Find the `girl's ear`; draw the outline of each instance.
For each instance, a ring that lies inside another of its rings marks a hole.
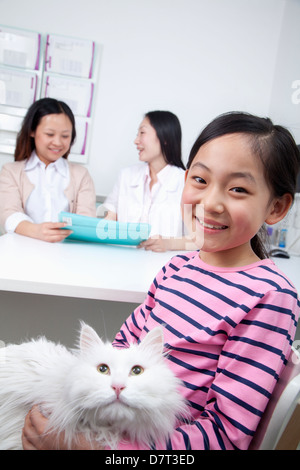
[[[185,172],[185,181],[186,183],[187,176],[189,171],[188,168]]]
[[[272,202],[270,211],[268,216],[265,221],[268,225],[272,225],[279,222],[285,217],[289,210],[292,204],[293,200],[292,195],[288,193],[287,193],[282,196],[283,197],[278,198],[274,198]]]

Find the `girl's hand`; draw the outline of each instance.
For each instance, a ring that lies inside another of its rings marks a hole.
[[[78,434],[76,437],[76,442],[73,443],[70,449],[66,446],[63,433],[58,434],[49,430],[46,431],[48,422],[47,418],[39,411],[38,406],[34,406],[26,416],[24,426],[22,433],[22,443],[24,450],[90,450],[94,449],[101,450],[101,448],[98,444],[86,440],[82,434]]]
[[[40,224],[36,224],[28,221],[21,221],[18,225],[15,231],[16,233],[33,238],[34,238],[49,242],[60,242],[64,240],[68,236],[73,232],[70,230],[62,230],[67,224],[63,222],[45,222]]]
[[[22,433],[22,443],[24,450],[56,450],[60,449],[60,440],[58,436],[54,435],[50,432],[45,432],[47,425],[48,420],[40,413],[37,406],[35,406],[29,412],[26,416],[24,426]]]

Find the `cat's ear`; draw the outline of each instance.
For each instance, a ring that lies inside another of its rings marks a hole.
[[[157,327],[152,330],[150,330],[140,343],[140,347],[143,348],[149,348],[153,354],[161,355],[163,353],[164,341],[163,331],[161,327]]]
[[[87,350],[91,348],[92,346],[97,345],[102,345],[103,343],[101,339],[93,328],[83,322],[81,322],[81,326],[80,337],[79,345],[80,349],[82,352]]]

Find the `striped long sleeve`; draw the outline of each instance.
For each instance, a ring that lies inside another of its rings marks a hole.
[[[271,260],[263,260],[242,268],[218,268],[207,265],[201,261],[198,252],[175,257],[162,269],[152,283],[144,303],[136,309],[123,325],[114,342],[115,347],[124,347],[129,343],[139,341],[151,329],[159,325],[163,326],[169,365],[182,382],[182,392],[189,406],[191,417],[189,423],[179,423],[168,442],[155,443],[155,448],[160,450],[247,449],[281,372],[287,360],[295,334],[300,305],[295,288]],[[119,449],[139,449],[138,445],[120,444]]]

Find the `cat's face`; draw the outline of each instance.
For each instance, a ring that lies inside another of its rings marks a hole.
[[[133,345],[127,349],[121,349],[113,348],[111,344],[104,344],[90,327],[86,326],[81,336],[81,350],[78,365],[71,371],[66,390],[68,390],[68,400],[74,400],[81,409],[90,410],[99,417],[101,421],[105,420],[110,421],[134,420],[138,410],[148,413],[155,408],[162,406],[169,391],[168,376],[170,372],[165,363],[162,352],[163,348],[163,339],[161,330],[157,329],[149,333],[139,345]]]

